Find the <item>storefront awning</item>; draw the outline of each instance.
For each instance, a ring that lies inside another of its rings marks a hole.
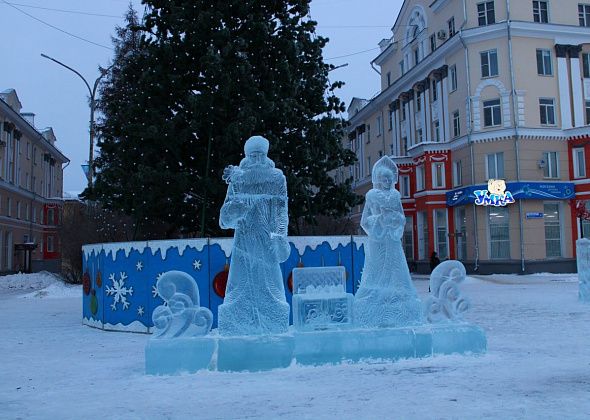
[[[575,195],[574,184],[569,182],[506,182],[506,191],[511,193],[514,199],[561,200],[573,199]],[[450,207],[474,203],[476,198],[474,191],[481,190],[487,190],[488,184],[480,184],[452,190],[446,193],[446,205]]]

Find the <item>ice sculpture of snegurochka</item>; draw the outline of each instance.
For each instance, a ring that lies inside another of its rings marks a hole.
[[[355,323],[364,327],[401,327],[422,324],[422,306],[411,279],[401,241],[406,221],[399,192],[394,188],[398,178],[398,168],[389,156],[384,156],[374,164],[372,172],[373,188],[366,195],[366,200],[361,220],[361,226],[368,235],[368,245],[365,250],[365,262],[360,285],[354,300],[354,313]]]
[[[171,338],[185,336],[204,336],[211,330],[213,319],[212,313],[208,308],[200,307],[200,297],[196,282],[189,274],[179,271],[168,271],[161,276],[156,286],[159,295],[166,303],[154,309],[152,316],[155,330],[153,338]]]
[[[577,268],[579,283],[579,301],[590,303],[590,239],[584,238],[576,241]]]
[[[220,226],[224,229],[235,229],[231,261],[226,293],[223,304],[218,307],[219,334],[229,336],[277,334],[288,332],[290,306],[286,302],[280,263],[289,258],[290,246],[287,240],[288,216],[288,205],[286,180],[281,170],[275,168],[274,162],[267,157],[269,146],[268,140],[260,136],[253,136],[246,141],[244,148],[246,157],[241,161],[239,167],[230,166],[224,170],[224,179],[228,185],[226,198],[220,213]]]

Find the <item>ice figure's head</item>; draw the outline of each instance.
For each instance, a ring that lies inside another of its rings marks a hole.
[[[269,148],[269,141],[265,138],[261,136],[251,136],[246,142],[244,146],[244,151],[246,156],[240,164],[240,168],[266,165],[274,168],[274,164],[267,156]]]
[[[377,161],[373,167],[372,174],[372,180],[374,188],[381,189],[391,189],[398,181],[398,170],[397,166],[389,156],[384,156]]]

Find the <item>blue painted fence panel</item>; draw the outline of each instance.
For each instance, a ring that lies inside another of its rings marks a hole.
[[[107,330],[129,331],[149,333],[153,327],[152,313],[155,308],[163,303],[156,290],[156,284],[160,275],[166,271],[177,270],[191,274],[196,281],[199,289],[201,306],[209,307],[214,315],[214,327],[217,327],[217,308],[222,303],[231,257],[231,247],[233,242],[231,238],[200,239],[99,244],[83,246],[83,275],[85,280],[82,312],[84,324]],[[344,266],[347,274],[347,292],[354,293],[358,287],[364,262],[364,237],[334,236],[330,237],[290,237],[291,255],[281,266],[284,282],[286,299],[291,305],[292,297],[292,271],[294,267]]]

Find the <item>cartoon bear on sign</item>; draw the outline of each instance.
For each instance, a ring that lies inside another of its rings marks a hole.
[[[498,179],[489,179],[488,182],[488,190],[490,194],[498,195],[502,197],[506,190],[506,184],[504,180]]]

